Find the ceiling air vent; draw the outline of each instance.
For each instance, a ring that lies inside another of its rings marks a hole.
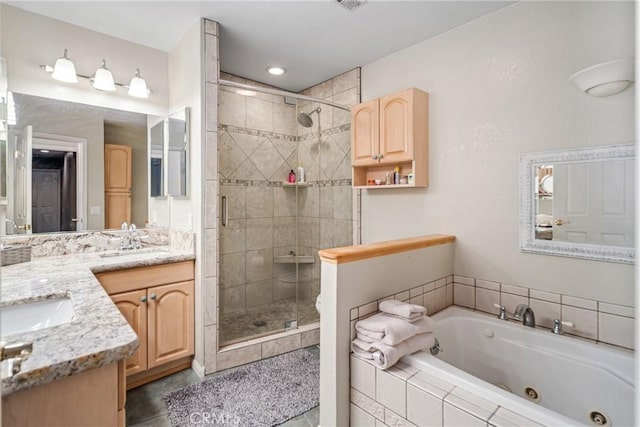
[[[336,2],[350,11],[352,11],[366,3],[367,0],[336,0]]]

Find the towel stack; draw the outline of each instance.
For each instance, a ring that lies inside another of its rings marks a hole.
[[[431,321],[426,315],[426,309],[422,306],[400,302],[395,300],[388,300],[380,303],[379,308],[381,312],[370,317],[356,322],[357,337],[352,343],[352,350],[355,355],[371,361],[378,367],[384,370],[394,365],[401,357],[432,346],[435,342],[435,338],[432,332]]]

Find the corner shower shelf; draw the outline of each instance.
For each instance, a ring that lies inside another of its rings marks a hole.
[[[283,182],[282,185],[285,188],[297,187],[304,188],[309,187],[309,185],[307,182],[301,183],[295,183]]]
[[[282,256],[276,256],[274,260],[276,264],[295,264],[293,263],[302,264],[309,264],[314,263],[314,256],[310,255],[304,256],[306,255],[284,255]]]

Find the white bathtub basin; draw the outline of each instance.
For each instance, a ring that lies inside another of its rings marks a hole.
[[[63,297],[59,298],[42,300],[1,307],[0,308],[0,336],[3,337],[16,334],[35,331],[56,326],[70,322],[73,318],[74,314],[73,304],[69,297]]]
[[[594,412],[605,414],[610,426],[633,426],[634,369],[632,352],[612,348],[572,337],[555,335],[546,329],[525,327],[518,323],[500,320],[493,316],[456,307],[451,307],[433,316],[435,323],[434,332],[438,338],[443,351],[436,358],[423,351],[403,358],[405,362],[510,410],[546,426],[593,425],[589,417]],[[538,396],[537,402],[527,398],[527,389],[533,389]]]

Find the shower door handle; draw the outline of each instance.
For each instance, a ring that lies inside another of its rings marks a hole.
[[[221,199],[222,204],[221,221],[222,226],[226,227],[227,225],[228,213],[227,196],[222,196]]]

